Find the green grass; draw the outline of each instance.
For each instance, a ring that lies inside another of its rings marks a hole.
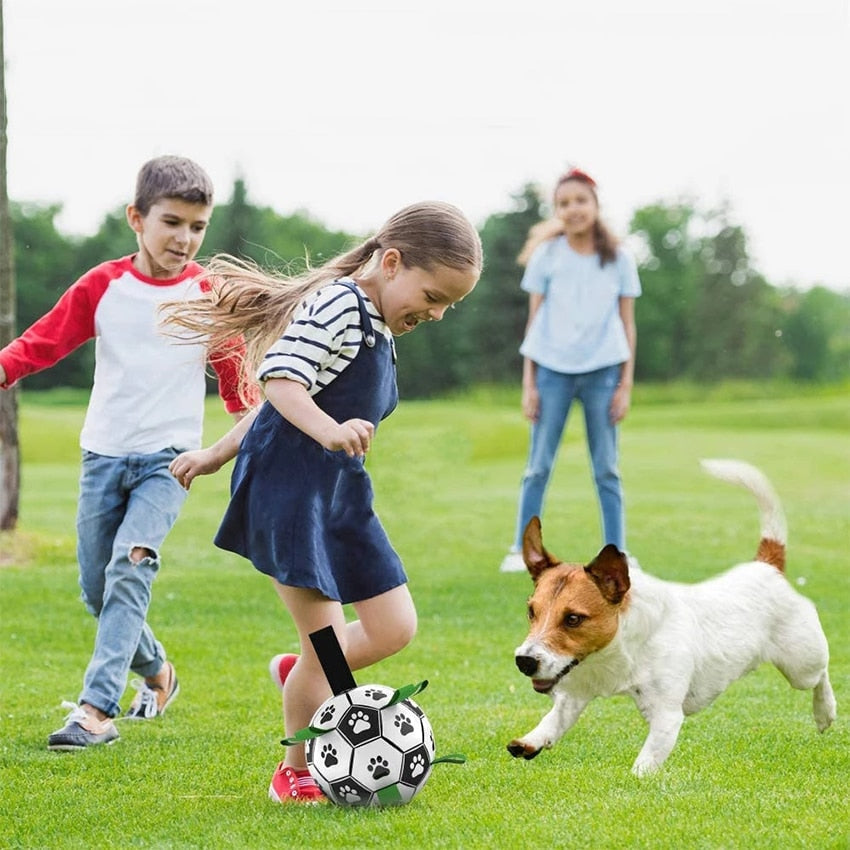
[[[123,739],[112,747],[76,754],[49,753],[44,740],[63,720],[60,700],[76,698],[93,637],[93,623],[78,599],[73,531],[82,405],[73,393],[23,394],[20,405],[23,476],[20,529],[0,540],[0,644],[0,848],[494,848],[850,848],[850,729],[844,712],[850,703],[850,454],[847,392],[725,386],[708,390],[640,388],[621,437],[631,551],[648,571],[672,580],[697,581],[755,553],[759,522],[751,496],[702,474],[697,461],[706,456],[741,457],[764,468],[783,498],[790,525],[789,575],[818,606],[832,650],[831,670],[840,718],[824,736],[814,730],[809,695],[791,690],[776,670],[764,667],[733,685],[712,707],[686,721],[676,747],[659,775],[637,781],[628,771],[645,735],[645,723],[627,698],[596,701],[557,747],[529,763],[510,759],[504,744],[534,726],[551,702],[533,691],[513,665],[513,649],[524,637],[528,577],[497,572],[511,537],[518,483],[528,442],[516,392],[487,387],[443,401],[407,402],[381,427],[369,462],[381,517],[406,564],[421,621],[417,638],[404,652],[356,676],[358,681],[399,686],[427,678],[431,686],[417,698],[434,726],[438,754],[466,753],[465,765],[437,765],[426,787],[409,806],[386,810],[275,807],[265,797],[272,769],[282,753],[278,694],[265,673],[269,656],[297,647],[293,628],[264,577],[210,543],[226,501],[229,471],[198,481],[165,548],[149,619],[180,670],[182,694],[161,722],[118,724]],[[578,415],[570,423],[544,517],[546,545],[564,558],[589,559],[598,549],[599,528]],[[212,401],[207,435],[218,436],[228,423]]]

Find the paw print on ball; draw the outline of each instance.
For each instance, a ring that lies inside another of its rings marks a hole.
[[[371,723],[369,718],[363,711],[355,711],[348,719],[348,724],[351,730],[354,734],[358,735],[370,729],[371,727]]]
[[[326,768],[332,767],[338,764],[339,762],[337,749],[333,746],[329,744],[325,744],[321,750],[321,757]]]
[[[362,790],[351,784],[342,784],[337,790],[337,792],[342,801],[350,805],[355,805],[361,802],[364,797]]]
[[[324,726],[329,724],[333,719],[336,713],[336,707],[332,704],[330,704],[325,707],[320,716],[320,723]]]
[[[380,710],[362,705],[357,705],[349,708],[342,716],[337,727],[339,731],[349,743],[356,746],[375,739],[380,733]]]
[[[409,763],[410,765],[410,776],[415,779],[423,774],[427,766],[424,755],[421,753],[415,753],[411,758]]]
[[[378,780],[390,774],[389,763],[384,757],[377,756],[370,759],[367,769],[372,776],[374,780]]]
[[[379,702],[385,699],[388,695],[386,692],[380,689],[372,688],[367,688],[364,692],[364,697],[373,701]]]
[[[414,787],[418,786],[425,781],[430,773],[432,758],[425,745],[421,745],[405,755],[401,775],[402,781]]]
[[[414,727],[409,716],[403,713],[398,713],[393,720],[396,727],[402,735],[408,735],[414,731]]]

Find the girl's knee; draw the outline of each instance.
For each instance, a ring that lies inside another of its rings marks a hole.
[[[411,643],[416,634],[418,622],[415,611],[411,611],[409,615],[397,623],[394,631],[392,652],[397,652],[404,648]]]
[[[411,603],[397,609],[392,616],[385,617],[380,624],[377,624],[377,631],[373,633],[373,638],[380,642],[382,652],[387,656],[397,653],[410,644],[416,634],[418,622],[415,609]]]

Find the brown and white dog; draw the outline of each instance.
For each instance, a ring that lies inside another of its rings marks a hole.
[[[538,692],[550,694],[554,705],[533,730],[507,745],[512,756],[530,759],[557,743],[594,697],[629,694],[650,726],[648,736],[631,769],[638,777],[658,770],[674,747],[684,718],[706,707],[733,682],[765,661],[775,665],[795,689],[813,689],[813,714],[818,731],[824,732],[836,717],[836,705],[828,674],[828,645],[813,603],[796,592],[784,576],[786,528],[782,507],[768,479],[752,465],[732,460],[702,461],[703,467],[715,477],[747,487],[754,495],[760,510],[761,538],[755,560],[735,566],[720,576],[692,585],[667,582],[643,573],[635,561],[608,544],[588,566],[560,562],[543,548],[539,518],[533,518],[524,534],[523,557],[535,585],[527,607],[531,632],[515,653],[516,665]]]

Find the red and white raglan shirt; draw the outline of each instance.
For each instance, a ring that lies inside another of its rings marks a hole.
[[[164,302],[188,300],[202,296],[201,267],[192,261],[178,277],[164,281],[143,276],[133,265],[133,255],[98,265],[75,282],[49,311],[0,352],[0,363],[5,371],[7,388],[23,377],[49,367],[92,338],[96,339],[94,380],[80,440],[81,448],[103,455],[118,457],[130,454],[150,454],[168,447],[184,450],[199,448],[202,437],[207,349],[202,340],[182,341],[163,331],[160,307]],[[234,358],[210,360],[218,376],[219,393],[229,413],[239,412],[244,406],[238,396],[238,366]]]

